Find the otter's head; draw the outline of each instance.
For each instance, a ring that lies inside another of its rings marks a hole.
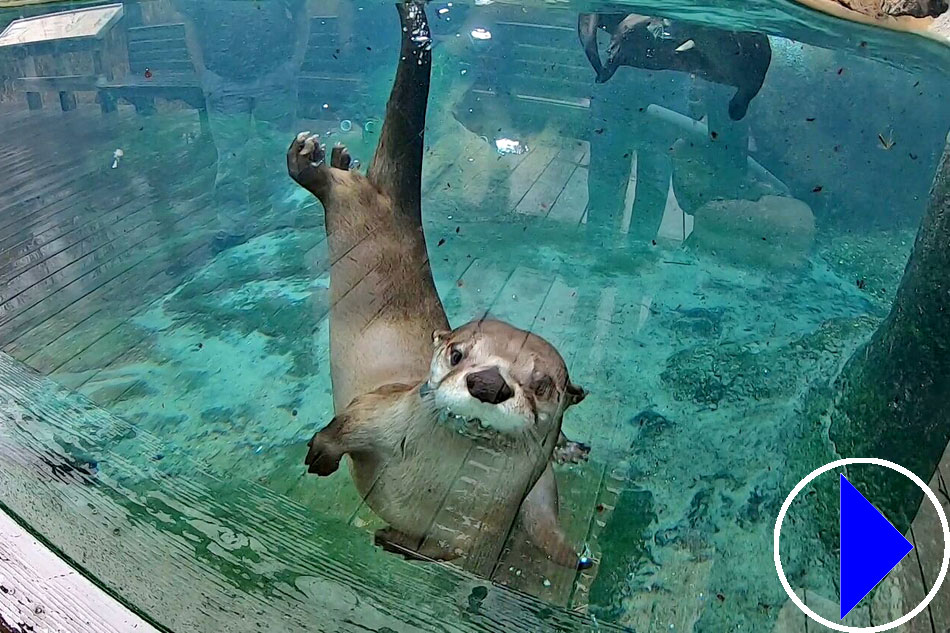
[[[587,393],[570,381],[565,363],[556,349],[542,338],[499,321],[482,320],[469,323],[453,331],[437,331],[433,333],[434,351],[426,389],[439,409],[467,421],[479,420],[481,426],[504,434],[527,432],[540,437],[548,437],[549,432],[560,427],[560,420],[566,408],[581,401]]]

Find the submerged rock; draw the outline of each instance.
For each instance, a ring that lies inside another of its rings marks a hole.
[[[813,245],[816,231],[814,214],[808,205],[794,198],[773,196],[764,196],[757,201],[739,200],[722,200],[710,202],[697,209],[695,216],[695,228],[689,242],[702,249],[739,263],[779,268],[798,268],[805,265]]]
[[[645,441],[650,442],[655,442],[657,438],[675,425],[664,416],[653,410],[648,409],[640,412],[633,416],[630,420],[630,424],[637,428],[636,438],[631,443],[631,448],[635,447],[638,443]]]

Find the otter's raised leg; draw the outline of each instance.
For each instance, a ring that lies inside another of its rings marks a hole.
[[[586,569],[592,566],[592,561],[585,556],[579,555],[577,549],[571,545],[558,523],[558,496],[556,482],[552,466],[549,462],[545,470],[521,505],[520,517],[532,542],[557,564],[568,567]]]
[[[368,178],[390,194],[397,208],[404,212],[421,227],[421,179],[424,145],[425,122],[431,73],[431,36],[422,0],[404,0],[397,4],[402,30],[400,58],[389,101],[377,151],[367,173]]]

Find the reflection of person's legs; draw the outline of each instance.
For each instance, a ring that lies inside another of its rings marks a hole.
[[[668,197],[671,168],[670,158],[659,144],[653,144],[649,147],[642,147],[637,150],[637,174],[635,195],[629,232],[635,242],[651,241],[656,237],[665,209]]]
[[[286,167],[285,155],[287,140],[295,131],[298,96],[296,73],[289,68],[282,68],[264,79],[255,99],[254,116],[258,140],[262,146],[260,154],[263,163],[261,173],[265,181],[265,190],[270,194],[295,190],[285,176]]]
[[[747,120],[733,121],[728,114],[728,104],[735,90],[733,87],[704,82],[699,88],[703,97],[710,135],[715,134],[715,141],[710,144],[712,161],[715,166],[716,186],[715,197],[732,198],[744,198],[743,193],[749,183],[746,174],[749,131]]]
[[[224,248],[241,242],[249,232],[248,218],[250,211],[247,177],[247,142],[250,131],[250,101],[247,97],[225,89],[217,89],[207,94],[210,132],[218,154],[213,200],[218,220],[218,232],[216,239],[219,248]]]
[[[717,131],[719,138],[717,163],[721,171],[718,179],[725,187],[719,194],[727,197],[736,198],[746,197],[743,193],[748,184],[747,173],[747,157],[749,138],[749,128],[747,120],[733,121],[728,114],[728,104],[734,90],[730,87],[710,85],[708,90],[709,100],[708,119],[710,131]]]
[[[595,93],[591,101],[589,134],[590,156],[588,175],[588,201],[587,224],[589,230],[602,238],[609,236],[619,237],[623,219],[626,190],[629,180],[632,161],[631,138],[631,127],[629,123],[628,108],[620,104],[616,94],[604,84],[595,87]]]

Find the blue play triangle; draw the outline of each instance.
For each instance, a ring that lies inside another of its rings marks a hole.
[[[914,547],[844,476],[840,474],[840,505],[839,509],[840,527],[840,618],[843,619]]]

